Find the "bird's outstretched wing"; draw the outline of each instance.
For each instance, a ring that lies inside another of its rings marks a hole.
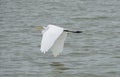
[[[47,30],[45,30],[45,33],[44,31],[41,43],[41,50],[40,48],[41,52],[45,52],[44,53],[48,51],[53,45],[58,38],[62,33],[63,32],[63,28],[52,25],[48,25]]]
[[[63,32],[55,42],[52,47],[51,49],[53,53],[53,54],[56,58],[57,54],[58,56],[60,52],[62,52],[64,45],[65,38],[67,37],[67,32]]]

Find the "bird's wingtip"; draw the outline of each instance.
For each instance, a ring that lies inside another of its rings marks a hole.
[[[41,49],[40,50],[41,52],[45,54],[46,51]]]

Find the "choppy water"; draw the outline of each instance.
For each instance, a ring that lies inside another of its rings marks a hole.
[[[120,1],[118,0],[0,0],[0,77],[119,77],[120,75]],[[53,57],[51,52],[47,52],[44,56],[39,50],[41,38],[41,33],[33,28],[33,26],[43,25],[44,26],[48,25],[49,24],[53,24],[73,30],[81,30],[85,32],[81,34],[69,34],[67,39],[65,43],[65,47],[63,52],[60,56],[56,57]]]

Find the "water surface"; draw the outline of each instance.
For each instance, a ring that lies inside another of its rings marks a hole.
[[[120,1],[118,0],[62,0],[0,0],[0,77],[119,77],[120,75],[120,9]],[[37,25],[45,26],[49,24],[53,24],[70,29],[71,30],[80,30],[85,31],[81,34],[74,34],[70,33],[67,38],[65,42],[65,46],[63,51],[60,56],[56,57],[53,57],[52,52],[47,52],[44,56],[44,54],[40,52],[40,49],[41,33],[33,28],[33,26],[39,26]]]

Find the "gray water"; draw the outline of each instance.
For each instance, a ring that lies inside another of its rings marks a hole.
[[[120,0],[0,0],[0,77],[120,77]],[[50,51],[45,54],[41,53],[40,50],[41,33],[34,28],[36,26],[47,26],[48,24],[52,24],[61,26],[71,30],[81,30],[84,32],[81,34],[74,34],[70,33],[67,38],[65,42],[65,46],[63,52],[57,57],[53,57],[52,53]]]

